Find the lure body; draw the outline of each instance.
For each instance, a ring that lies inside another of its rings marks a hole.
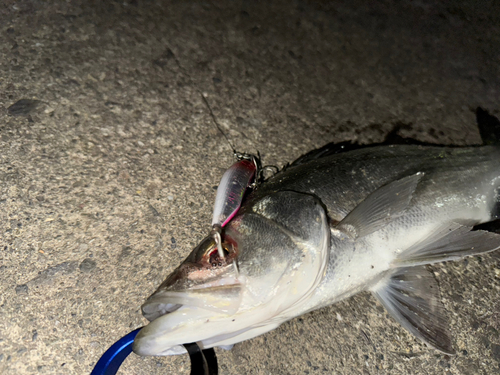
[[[212,222],[212,226],[222,228],[235,216],[241,206],[244,194],[254,178],[257,169],[256,164],[251,160],[243,159],[233,164],[224,174],[217,190]]]

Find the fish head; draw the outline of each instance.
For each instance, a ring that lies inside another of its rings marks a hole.
[[[140,355],[166,355],[184,353],[182,343],[195,342],[202,348],[230,345],[259,335],[275,328],[288,319],[307,311],[307,302],[323,278],[327,267],[330,242],[330,230],[324,208],[314,196],[287,191],[270,194],[243,206],[238,215],[225,226],[221,234],[224,257],[220,258],[214,237],[209,236],[202,240],[186,259],[161,285],[142,307],[143,314],[151,322],[139,332],[134,342],[133,351]]]

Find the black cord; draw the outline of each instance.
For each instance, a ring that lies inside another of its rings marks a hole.
[[[183,345],[186,349],[190,357],[191,363],[191,375],[218,375],[218,368],[217,359],[214,351],[212,348],[203,350],[202,351],[196,343],[188,343]]]

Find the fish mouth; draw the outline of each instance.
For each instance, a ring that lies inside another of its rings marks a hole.
[[[143,315],[152,322],[142,329],[134,341],[134,353],[141,355],[174,355],[187,353],[182,343],[199,341],[213,336],[214,332],[211,326],[207,327],[204,323],[210,321],[215,317],[224,320],[236,313],[240,309],[244,285],[240,280],[226,277],[217,282],[213,281],[203,286],[198,284],[196,288],[181,290],[159,290],[148,299],[142,307]],[[192,338],[185,335],[195,334]],[[194,327],[199,327],[199,329],[190,329]]]
[[[213,335],[213,329],[208,332],[204,323],[211,321],[214,316],[228,316],[223,314],[216,314],[212,311],[196,307],[186,306],[175,306],[175,310],[159,317],[140,330],[134,341],[133,350],[136,354],[143,356],[158,356],[182,354],[186,352],[182,344],[189,342],[196,342]]]
[[[245,280],[239,273],[237,262],[237,254],[235,242],[231,240],[226,240],[223,245],[225,255],[222,259],[218,254],[217,246],[212,236],[207,236],[193,251],[187,259],[175,270],[169,276],[142,306],[143,315],[151,322],[164,315],[176,311],[183,306],[188,306],[228,314],[232,314],[236,312],[240,304]]]

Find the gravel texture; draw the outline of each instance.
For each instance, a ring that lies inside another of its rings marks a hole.
[[[266,164],[281,165],[329,141],[379,142],[397,126],[401,135],[428,142],[459,145],[480,143],[473,110],[479,106],[500,117],[500,6],[492,1],[312,1],[240,2],[3,0],[0,11],[0,374],[87,374],[107,347],[121,336],[145,323],[139,306],[208,231],[216,187],[225,169],[232,163],[231,148],[213,123],[212,114],[238,151],[260,152]],[[423,346],[393,321],[368,292],[290,321],[273,332],[235,346],[230,352],[217,349],[222,374],[491,374],[500,373],[500,253],[434,266],[449,316],[457,355],[449,358]],[[146,358],[130,355],[119,374],[189,374],[188,357]]]

